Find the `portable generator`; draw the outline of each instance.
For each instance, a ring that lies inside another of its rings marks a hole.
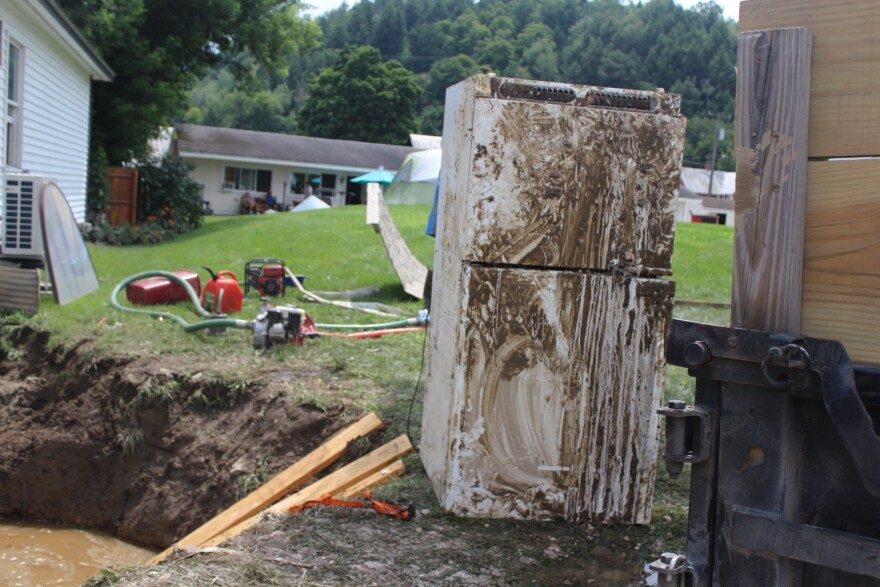
[[[261,296],[275,296],[284,295],[286,290],[285,277],[286,264],[281,258],[255,258],[248,261],[245,265],[245,297],[250,288],[258,290]]]

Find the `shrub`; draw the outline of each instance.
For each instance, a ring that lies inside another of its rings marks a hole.
[[[202,186],[188,177],[193,164],[176,157],[167,156],[163,158],[151,158],[138,165],[138,181],[139,223],[136,227],[126,223],[118,226],[108,225],[105,215],[96,208],[91,215],[91,222],[83,226],[83,236],[91,242],[105,242],[112,245],[126,245],[158,243],[201,226],[203,221]],[[94,203],[98,206],[107,204]]]
[[[162,158],[149,158],[138,166],[139,182],[139,203],[142,215],[141,220],[161,223],[177,232],[185,232],[201,226],[203,220],[202,197],[203,186],[190,178],[189,173],[193,168],[193,164],[183,159],[172,156],[166,156]]]

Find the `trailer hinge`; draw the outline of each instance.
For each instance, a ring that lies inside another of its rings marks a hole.
[[[700,407],[688,406],[683,400],[670,400],[666,408],[660,408],[657,413],[666,417],[666,442],[664,456],[667,471],[671,479],[677,478],[686,462],[693,463],[701,462],[707,459],[711,453],[711,419],[709,411]]]
[[[693,583],[693,567],[684,555],[669,553],[662,553],[660,558],[649,565],[649,569],[658,573],[657,587],[691,587]]]

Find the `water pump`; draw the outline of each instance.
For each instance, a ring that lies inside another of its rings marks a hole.
[[[271,306],[267,299],[262,298],[260,309],[252,323],[253,345],[255,349],[267,349],[276,344],[282,344],[289,343],[303,345],[306,336],[317,334],[317,330],[314,321],[301,309],[294,306]]]

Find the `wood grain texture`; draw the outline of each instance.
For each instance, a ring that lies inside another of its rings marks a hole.
[[[400,234],[391,216],[385,203],[381,189],[378,184],[370,183],[367,187],[367,221],[381,237],[387,253],[404,290],[410,295],[418,299],[423,299],[428,270],[413,254]]]
[[[736,142],[737,172],[731,321],[734,326],[796,334],[800,329],[803,256],[803,233],[806,197],[807,141],[809,105],[811,33],[803,28],[745,33],[740,35],[738,55]]]
[[[234,538],[257,525],[267,514],[279,515],[286,514],[290,508],[321,497],[326,494],[337,497],[342,493],[386,467],[398,459],[412,452],[413,447],[406,435],[402,435],[370,452],[370,453],[322,478],[296,493],[285,498],[268,508],[246,519],[199,546],[216,546]]]
[[[398,460],[393,463],[345,490],[340,493],[339,497],[345,499],[359,497],[363,496],[366,491],[378,486],[384,484],[393,479],[402,476],[405,472],[405,467],[402,460]]]
[[[333,436],[307,455],[201,526],[152,559],[148,564],[155,564],[162,561],[173,552],[175,548],[182,549],[192,546],[199,546],[240,522],[274,503],[301,484],[326,468],[342,456],[351,441],[383,428],[381,420],[372,412]]]
[[[880,159],[868,160],[810,161],[808,168],[808,197],[805,224],[803,289],[802,334],[842,341],[854,362],[880,364],[880,241]]]
[[[810,29],[814,34],[809,134],[809,157],[860,156],[880,156],[880,79],[880,44],[877,40],[880,29],[880,3],[875,0],[854,0],[842,3],[819,0],[747,0],[740,3],[739,33],[758,30],[800,27]]]

